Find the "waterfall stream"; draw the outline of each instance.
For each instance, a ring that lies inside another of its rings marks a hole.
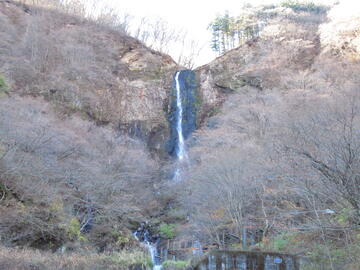
[[[195,105],[197,100],[197,85],[195,72],[191,70],[182,70],[175,73],[173,79],[173,89],[170,108],[170,112],[168,116],[170,131],[170,137],[166,147],[169,154],[176,158],[176,165],[172,179],[175,181],[181,181],[186,170],[189,166],[188,157],[186,150],[185,141],[196,128],[196,109]],[[159,251],[159,245],[160,239],[159,235],[153,235],[152,232],[151,225],[144,221],[133,235],[148,250],[152,260],[153,266],[153,270],[159,270],[162,268],[161,261],[163,254],[163,250]]]
[[[153,265],[153,270],[160,270],[162,269],[161,260],[159,255],[157,246],[159,239],[157,238],[152,237],[149,231],[146,226],[147,226],[146,222],[139,227],[137,231],[133,234],[137,240],[143,244],[146,247],[150,254]]]
[[[182,101],[181,88],[179,80],[179,76],[181,72],[182,71],[178,71],[175,76],[176,88],[176,127],[178,139],[178,144],[176,150],[176,154],[177,158],[181,161],[186,157],[186,153],[184,140],[182,124],[183,124],[183,112]]]
[[[196,128],[196,110],[195,106],[197,99],[197,90],[196,77],[194,71],[190,70],[183,70],[175,72],[173,86],[173,99],[171,107],[172,112],[170,117],[171,131],[171,136],[170,140],[171,146],[169,153],[177,158],[176,166],[173,177],[176,182],[181,181],[183,177],[187,167],[189,167],[189,161],[185,141]]]
[[[145,241],[144,243],[149,251],[153,265],[153,270],[161,270],[162,268],[162,266],[160,260],[158,256],[157,247],[156,243],[152,243]]]
[[[182,173],[181,164],[187,157],[185,146],[183,131],[182,124],[183,126],[183,111],[182,102],[181,87],[180,83],[179,78],[181,71],[178,71],[175,76],[176,99],[176,125],[177,137],[176,156],[179,162],[175,171],[173,179],[176,181],[181,181],[182,179]]]

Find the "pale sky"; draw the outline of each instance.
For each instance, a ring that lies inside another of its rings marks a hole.
[[[183,0],[179,1],[169,0],[104,0],[102,1],[114,7],[122,13],[128,13],[137,18],[145,17],[154,19],[159,17],[169,22],[169,24],[175,27],[184,29],[188,34],[188,36],[203,45],[203,48],[196,63],[198,65],[206,64],[217,56],[211,51],[210,46],[211,35],[207,28],[208,24],[214,19],[217,14],[223,14],[227,9],[231,15],[238,15],[241,11],[243,5],[250,2],[252,5],[277,2],[280,0],[204,0]],[[331,2],[331,0],[317,0],[317,2],[327,3]],[[168,53],[173,56],[172,52]]]

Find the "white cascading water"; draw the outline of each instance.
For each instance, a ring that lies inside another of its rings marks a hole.
[[[182,103],[181,88],[179,80],[179,78],[181,71],[178,71],[175,76],[176,88],[176,118],[177,122],[176,123],[176,127],[178,138],[177,142],[176,153],[177,159],[181,162],[186,158],[187,158],[184,139],[182,126],[183,118],[183,110]],[[181,170],[179,166],[178,167],[175,171],[174,178],[175,181],[180,181],[181,179]]]
[[[158,258],[158,254],[157,247],[156,243],[151,243],[151,242],[148,230],[147,232],[146,230],[143,236],[143,242],[142,242],[146,247],[148,250],[150,254],[153,266],[153,270],[161,270],[162,268],[162,266],[159,259]],[[133,234],[138,241],[140,241],[139,237],[138,236],[136,231],[134,234]]]
[[[177,157],[180,161],[182,160],[186,157],[185,146],[183,134],[182,125],[183,112],[181,94],[181,88],[179,80],[179,76],[181,72],[182,71],[178,71],[176,74],[175,78],[176,84],[176,95],[177,101],[176,99],[177,109],[177,119],[176,128],[178,136],[178,145],[176,155],[177,153]]]
[[[163,265],[159,264],[157,257],[158,256],[157,252],[157,248],[155,244],[151,244],[150,242],[145,242],[145,244],[150,253],[152,262],[153,264],[153,270],[161,270]]]

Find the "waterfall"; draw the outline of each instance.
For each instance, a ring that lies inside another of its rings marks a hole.
[[[195,71],[189,70],[182,70],[175,73],[173,79],[172,95],[171,97],[168,118],[170,129],[170,137],[166,145],[166,149],[169,154],[177,159],[180,163],[186,161],[187,157],[185,141],[196,128],[196,113],[197,109],[196,104],[199,104],[199,99],[197,93],[197,84]]]
[[[144,242],[144,243],[149,251],[153,265],[153,270],[160,270],[162,269],[162,265],[161,265],[157,250],[157,246],[156,243],[151,243],[147,241]]]
[[[183,130],[182,126],[183,122],[183,112],[182,101],[181,88],[179,80],[179,76],[181,72],[182,71],[178,71],[175,76],[176,88],[176,128],[177,132],[178,140],[177,139],[178,144],[176,148],[176,154],[177,158],[181,161],[186,157],[185,145],[184,141]]]
[[[177,167],[174,174],[173,179],[177,182],[182,180],[182,171],[180,167],[182,162],[187,156],[185,148],[185,144],[184,140],[183,129],[182,124],[183,126],[183,107],[182,102],[181,87],[180,83],[179,78],[181,71],[178,71],[175,76],[176,99],[176,125],[177,137],[176,156],[180,163],[181,164],[177,164]]]
[[[171,112],[169,116],[169,120],[171,128],[171,136],[168,145],[168,150],[171,156],[172,154],[177,160],[176,167],[174,171],[173,180],[177,181],[181,181],[187,167],[189,167],[189,162],[186,148],[185,141],[196,128],[196,107],[195,107],[197,99],[197,86],[195,72],[191,70],[182,70],[175,73],[173,84],[173,99],[171,105]]]

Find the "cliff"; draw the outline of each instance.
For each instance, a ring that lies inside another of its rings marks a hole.
[[[11,95],[30,96],[43,99],[52,104],[60,116],[67,117],[75,114],[101,125],[110,124],[113,129],[123,131],[131,136],[141,138],[154,150],[159,150],[168,136],[167,121],[166,117],[173,73],[179,68],[170,57],[147,48],[140,42],[120,31],[116,31],[93,22],[87,20],[53,11],[34,7],[23,6],[10,1],[1,1],[0,6],[1,32],[1,41],[0,72],[5,76],[10,89]]]
[[[263,21],[263,25],[259,33],[258,33],[238,47],[227,52],[210,63],[201,67],[197,68],[201,84],[201,88],[205,89],[210,88],[215,90],[212,91],[214,97],[220,93],[233,93],[247,86],[253,87],[259,90],[270,89],[278,86],[279,81],[285,70],[294,72],[308,69],[313,63],[315,57],[320,53],[320,48],[319,37],[317,33],[319,25],[326,21],[326,11],[317,14],[312,12],[299,14],[290,8],[276,7],[270,8],[265,7],[252,11],[259,21]],[[213,100],[210,96],[208,99]]]
[[[68,241],[78,241],[81,233],[94,228],[91,234],[85,237],[100,249],[121,248],[126,244],[132,245],[129,228],[135,227],[151,213],[156,213],[162,208],[159,196],[154,192],[161,181],[158,157],[168,158],[164,144],[169,139],[168,115],[173,75],[179,67],[169,56],[153,51],[119,29],[114,29],[93,21],[52,10],[11,1],[0,1],[0,176],[1,240],[8,245],[18,245],[55,250]]]

